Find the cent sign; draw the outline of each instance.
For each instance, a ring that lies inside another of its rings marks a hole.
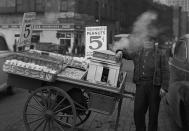
[[[95,26],[93,27],[86,27],[86,33],[85,31],[86,36],[85,43],[85,56],[87,57],[91,57],[93,53],[93,51],[102,50],[107,50],[107,27],[105,26]]]
[[[31,42],[32,33],[33,25],[33,20],[35,19],[36,15],[36,13],[34,12],[30,12],[28,13],[24,13],[22,24],[21,28],[21,32],[20,39],[18,45],[18,46],[22,46],[28,44],[32,43]]]

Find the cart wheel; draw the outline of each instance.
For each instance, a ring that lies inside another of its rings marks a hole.
[[[76,106],[77,117],[76,122],[76,126],[78,126],[84,123],[89,117],[91,113],[90,109],[89,111],[88,108],[89,100],[89,96],[87,92],[85,91],[87,90],[81,90],[82,92],[83,97],[84,95],[84,100],[78,103],[78,102],[73,99],[74,100],[75,108]]]
[[[76,121],[76,109],[72,99],[65,91],[60,89],[56,87],[43,87],[38,89],[33,92],[32,93],[27,100],[24,107],[23,117],[25,125],[28,131],[64,131],[70,129],[74,130]]]
[[[76,120],[76,126],[79,126],[85,122],[89,117],[91,113],[92,112],[88,110],[88,106],[89,98],[87,91],[86,93],[85,90],[78,88],[73,88],[67,92],[74,102],[76,109],[76,115],[77,113]]]

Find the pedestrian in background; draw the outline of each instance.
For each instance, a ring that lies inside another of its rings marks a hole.
[[[147,110],[149,109],[149,114],[148,131],[157,131],[158,123],[158,117],[159,107],[161,96],[165,95],[168,89],[169,77],[169,73],[168,58],[165,52],[160,51],[156,45],[155,47],[155,42],[151,41],[145,41],[142,47],[138,49],[133,52],[130,52],[129,49],[124,49],[120,50],[120,49],[116,51],[116,54],[119,59],[122,55],[122,57],[129,60],[133,60],[134,64],[134,73],[133,80],[136,85],[136,91],[134,105],[134,119],[136,127],[136,131],[146,131],[145,117],[146,115]]]

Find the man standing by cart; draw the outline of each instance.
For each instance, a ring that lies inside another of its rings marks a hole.
[[[157,131],[158,121],[158,117],[159,107],[161,96],[165,95],[168,89],[169,75],[168,57],[167,57],[165,52],[161,51],[156,45],[155,47],[155,42],[154,42],[150,40],[144,42],[142,47],[132,51],[132,52],[128,49],[119,49],[115,52],[118,54],[116,54],[118,58],[122,57],[126,59],[133,60],[134,64],[134,73],[133,80],[136,85],[136,91],[134,105],[134,119],[136,127],[136,131],[144,131],[146,130],[145,117],[147,111],[149,108],[149,114],[148,131]]]

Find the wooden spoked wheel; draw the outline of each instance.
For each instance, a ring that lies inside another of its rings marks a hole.
[[[73,92],[70,93],[71,92],[67,92],[71,94],[70,95],[70,96],[77,95],[82,95],[81,98],[77,99],[75,99],[75,97],[72,98],[74,102],[76,109],[77,115],[76,122],[76,126],[79,126],[85,122],[89,117],[91,113],[90,109],[89,111],[88,108],[89,100],[89,96],[87,92],[85,91],[87,90],[80,89],[81,93],[80,92],[79,94],[77,89],[76,92],[78,94],[76,94]]]
[[[43,87],[36,90],[30,95],[25,104],[23,115],[24,122],[27,130],[30,131],[61,131],[74,130],[76,123],[76,109],[72,99],[65,91],[59,88],[55,87]]]

